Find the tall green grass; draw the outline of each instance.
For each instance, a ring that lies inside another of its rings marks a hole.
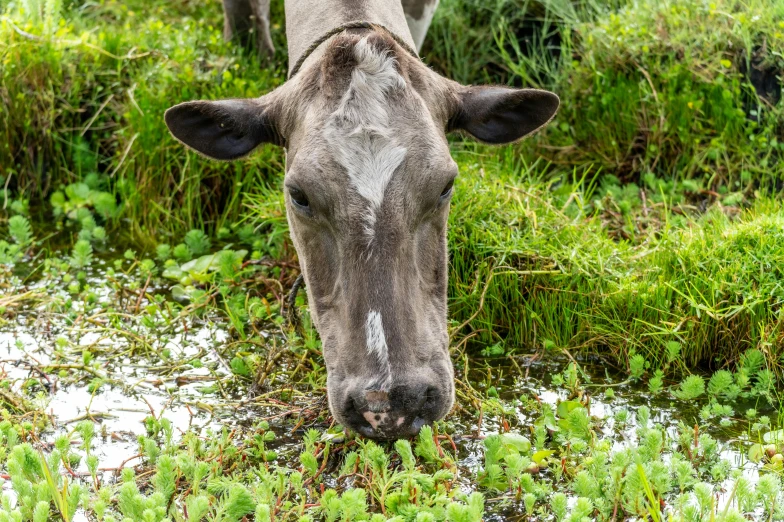
[[[0,91],[6,103],[0,104],[0,179],[16,193],[38,200],[89,175],[99,174],[124,207],[121,216],[147,235],[199,226],[219,228],[226,219],[239,217],[242,198],[258,180],[269,179],[281,171],[281,151],[266,149],[249,162],[229,164],[207,161],[187,151],[171,138],[161,118],[166,107],[195,98],[255,97],[283,81],[283,66],[259,67],[258,58],[222,41],[220,2],[188,3],[176,8],[163,3],[116,2],[76,5],[64,10],[55,0],[14,2],[5,6],[0,24]]]
[[[635,182],[650,172],[661,178],[707,180],[706,189],[749,194],[757,187],[780,189],[783,147],[779,76],[784,65],[784,7],[770,0],[698,2],[675,0],[660,2],[534,0],[444,0],[439,8],[423,55],[426,61],[450,77],[466,83],[497,82],[554,89],[563,99],[561,113],[545,133],[514,148],[515,153],[530,163],[541,155],[549,160],[546,172],[589,168]],[[120,214],[148,236],[159,230],[177,232],[197,226],[216,228],[241,216],[245,195],[256,191],[257,181],[274,179],[282,170],[282,152],[267,146],[249,161],[228,165],[207,161],[185,150],[170,137],[161,119],[168,106],[187,99],[259,96],[284,81],[286,55],[280,2],[274,4],[276,57],[265,66],[259,56],[222,41],[220,1],[168,3],[109,0],[98,4],[52,0],[5,1],[0,6],[0,90],[4,103],[0,105],[0,176],[3,186],[38,200],[89,174],[100,174],[125,210]]]
[[[784,130],[781,100],[781,76],[784,69],[784,4],[768,0],[695,2],[691,0],[668,0],[657,2],[624,2],[496,0],[490,3],[473,0],[443,0],[435,19],[424,57],[439,70],[463,82],[493,81],[521,86],[551,88],[562,97],[562,108],[543,138],[524,143],[516,151],[530,160],[543,155],[561,169],[599,167],[626,180],[635,180],[650,172],[660,177],[705,179],[713,189],[750,191],[760,186],[780,191],[783,175]]]
[[[689,205],[682,186],[667,187],[653,178],[635,190],[643,199],[629,206],[632,199],[615,185],[592,186],[579,175],[554,182],[530,177],[529,171],[515,172],[509,165],[495,159],[459,154],[464,174],[458,183],[449,234],[450,256],[450,316],[463,327],[456,339],[466,335],[484,345],[501,342],[508,350],[586,349],[615,355],[622,363],[638,352],[661,367],[665,362],[668,343],[678,343],[686,366],[705,365],[720,366],[735,361],[746,349],[755,348],[768,355],[770,364],[778,371],[783,353],[781,304],[784,300],[784,208],[779,200],[761,197],[747,209],[715,205],[702,215]],[[627,223],[647,222],[647,227],[626,232]]]

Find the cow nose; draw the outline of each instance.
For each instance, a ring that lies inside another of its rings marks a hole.
[[[417,434],[423,426],[434,421],[439,410],[437,388],[424,384],[409,386],[394,386],[388,391],[368,389],[361,387],[348,393],[343,413],[343,417],[350,428],[367,437],[386,440],[411,437]]]

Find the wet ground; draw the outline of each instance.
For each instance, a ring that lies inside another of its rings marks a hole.
[[[114,483],[122,468],[140,465],[139,436],[148,433],[149,418],[171,420],[175,439],[190,431],[204,436],[224,430],[246,430],[266,419],[278,437],[267,448],[276,451],[275,463],[297,468],[306,429],[331,430],[337,440],[343,436],[331,423],[324,399],[323,370],[304,362],[308,352],[289,350],[285,329],[274,323],[254,337],[241,341],[218,307],[185,313],[166,304],[174,302],[166,283],[139,275],[133,268],[134,261],[109,248],[85,267],[81,293],[69,292],[54,255],[48,267],[30,270],[30,265],[6,274],[6,317],[0,324],[0,372],[11,399],[21,403],[4,405],[20,417],[43,426],[41,443],[49,443],[87,419],[95,422],[97,435],[92,453],[100,458],[101,480]],[[632,383],[600,359],[579,359],[579,385],[568,387],[560,377],[571,361],[568,355],[523,354],[493,359],[463,354],[455,359],[458,388],[458,406],[446,422],[438,426],[454,443],[459,485],[466,491],[481,490],[476,479],[484,464],[484,438],[491,433],[514,431],[534,439],[533,427],[541,413],[541,404],[556,406],[564,401],[577,400],[586,407],[593,421],[593,437],[609,442],[613,452],[635,443],[634,415],[643,406],[650,409],[650,423],[662,425],[673,440],[678,438],[679,423],[700,427],[721,441],[721,456],[753,480],[760,466],[747,460],[750,424],[741,413],[752,407],[775,418],[775,412],[755,402],[733,404],[734,414],[708,421],[700,418],[700,410],[708,400],[677,401],[665,393],[653,398],[642,384]],[[520,499],[486,492],[491,519],[506,520],[523,517],[524,508]],[[234,368],[236,353],[254,354],[263,374],[263,386],[254,386],[254,377]],[[541,469],[536,479],[551,483],[557,491],[559,482],[548,469]],[[88,476],[85,461],[71,471],[76,476]],[[9,301],[12,295],[26,296],[18,302]],[[327,477],[326,484],[341,486]]]

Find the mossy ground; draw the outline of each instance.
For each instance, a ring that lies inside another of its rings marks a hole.
[[[450,324],[458,382],[458,406],[452,417],[413,445],[380,446],[345,436],[324,408],[324,370],[317,337],[307,324],[307,302],[298,300],[306,328],[294,332],[282,319],[279,306],[298,272],[282,206],[282,152],[268,146],[246,161],[230,164],[205,161],[173,141],[162,122],[162,111],[178,101],[260,95],[284,81],[285,45],[281,24],[274,27],[278,53],[271,63],[222,40],[220,2],[0,1],[0,338],[8,345],[0,397],[4,411],[2,461],[6,481],[1,520],[94,519],[171,520],[362,519],[478,520],[481,516],[541,520],[625,519],[726,520],[782,518],[781,467],[777,437],[783,350],[782,315],[784,251],[782,69],[784,5],[770,1],[573,2],[512,0],[442,0],[423,55],[434,68],[464,83],[496,82],[553,89],[563,98],[560,114],[544,132],[518,145],[494,149],[454,139],[451,149],[461,169],[450,219]],[[577,360],[577,366],[546,366],[557,357]],[[143,412],[124,412],[123,400],[138,402]],[[114,463],[112,456],[125,452],[139,460]],[[589,356],[614,369],[606,378]],[[640,404],[668,414],[649,418]],[[130,434],[111,426],[127,418]],[[748,453],[754,463],[726,458]],[[274,2],[275,20],[281,20],[281,2]]]

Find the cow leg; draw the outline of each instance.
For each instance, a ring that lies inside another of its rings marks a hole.
[[[224,39],[229,40],[236,39],[245,47],[255,46],[261,54],[271,56],[274,52],[274,47],[270,34],[270,0],[223,0],[224,12]]]
[[[439,0],[402,0],[403,7],[408,25],[418,52],[421,48],[439,2]]]
[[[257,44],[260,53],[270,56],[274,55],[274,45],[271,38],[270,29],[270,0],[250,0],[251,6],[254,16],[254,21],[256,26]]]

